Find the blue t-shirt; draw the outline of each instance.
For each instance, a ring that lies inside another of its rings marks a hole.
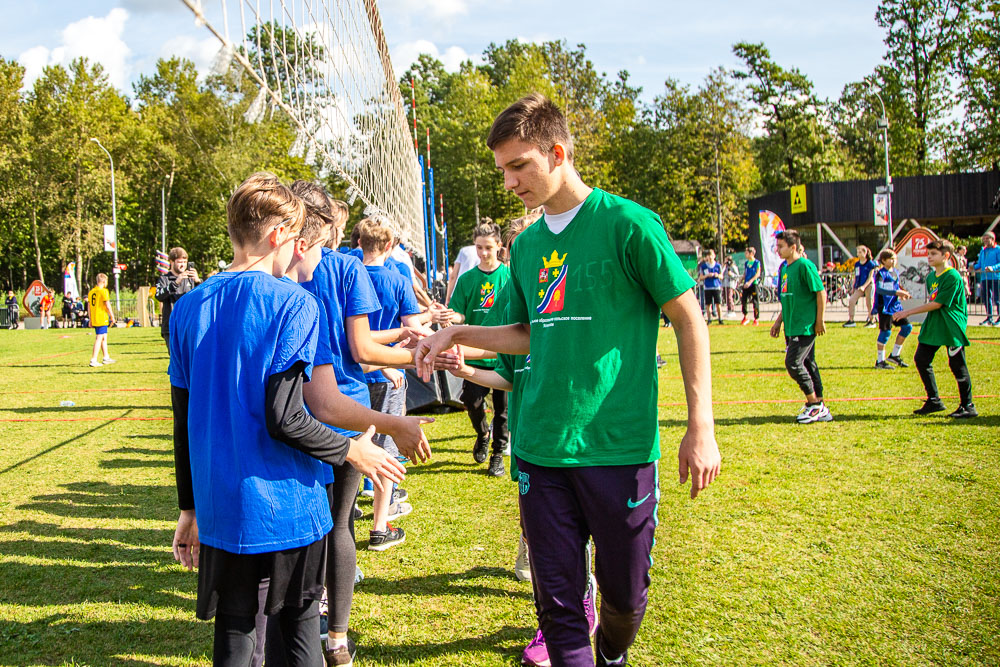
[[[340,391],[348,397],[366,407],[370,407],[369,394],[361,366],[352,355],[345,327],[347,318],[376,312],[380,310],[380,303],[369,275],[361,261],[350,255],[323,248],[321,260],[314,271],[312,280],[302,284],[303,288],[316,296],[323,312],[321,332],[314,364],[321,365],[327,363],[332,365]],[[334,428],[334,430],[350,437],[357,436],[358,432]]]
[[[1000,245],[989,248],[982,248],[975,264],[980,281],[993,281],[1000,280]],[[986,268],[992,268],[994,271],[985,271]]]
[[[713,263],[703,262],[699,265],[699,272],[702,276],[708,273],[716,273],[721,275],[722,271],[721,265],[717,262]],[[706,277],[704,280],[704,289],[713,290],[721,289],[721,282],[719,277]]]
[[[307,378],[311,371],[318,338],[319,308],[315,298],[293,282],[257,272],[219,272],[176,303],[171,315],[169,378],[172,385],[189,391],[188,430],[193,489],[200,542],[236,554],[264,553],[306,546],[325,536],[333,526],[323,481],[323,463],[269,436],[265,421],[266,389],[269,377],[287,370],[298,362],[305,362]]]
[[[401,327],[401,316],[421,313],[411,286],[402,275],[390,268],[380,265],[365,265],[374,286],[375,292],[381,306],[379,311],[369,313],[370,328],[374,331],[380,331]],[[388,381],[379,370],[365,375],[367,383]]]
[[[853,287],[855,289],[859,288],[867,281],[869,276],[872,271],[877,269],[878,265],[872,259],[864,263],[857,263],[855,267],[855,279]]]
[[[875,301],[872,312],[889,315],[901,311],[903,307],[896,293],[900,288],[898,273],[894,270],[879,268],[874,278],[875,288]]]
[[[752,285],[756,285],[759,279],[751,281],[758,272],[760,265],[760,260],[756,259],[752,261],[744,261],[744,282],[746,286]]]
[[[412,286],[413,281],[413,275],[409,265],[390,256],[387,256],[385,260],[385,265],[395,270],[408,280]]]

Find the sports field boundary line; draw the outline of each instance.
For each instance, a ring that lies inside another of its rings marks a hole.
[[[70,351],[40,356],[31,359],[23,360],[19,360],[11,362],[4,362],[0,366],[7,367],[16,367],[20,365],[25,365],[37,361],[75,354],[83,355],[87,352],[78,349]]]
[[[851,402],[874,401],[893,401],[926,400],[926,396],[900,396],[896,397],[884,396],[882,397],[846,397],[824,398],[824,402]],[[713,401],[713,405],[738,405],[771,404],[803,403],[803,398],[794,398],[792,399],[764,399],[742,400]],[[658,407],[671,407],[686,406],[687,402],[671,402],[667,403],[658,403]],[[1000,395],[992,394],[975,395],[972,397],[978,399],[989,398],[998,398]],[[942,395],[941,398],[959,398],[954,395]]]
[[[174,417],[124,417],[110,418],[92,417],[70,418],[45,418],[39,419],[17,418],[10,418],[0,419],[0,423],[35,423],[58,422],[77,422],[110,421],[172,421]],[[140,406],[128,409],[145,409]]]
[[[17,395],[56,394],[87,393],[102,392],[102,393],[111,392],[115,393],[124,392],[152,392],[159,391],[170,392],[170,387],[168,385],[163,387],[149,388],[94,388],[72,389],[44,390],[38,390],[7,392],[8,394]]]

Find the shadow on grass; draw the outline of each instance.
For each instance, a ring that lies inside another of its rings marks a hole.
[[[171,509],[169,513],[159,514],[162,508],[171,508],[175,500],[175,489],[170,486],[140,485],[113,485],[101,482],[77,482],[63,485],[64,492],[36,495],[31,502],[17,506],[21,510],[45,512],[56,516],[113,519],[135,519],[176,520],[176,513]]]
[[[115,417],[108,421],[98,425],[86,431],[61,442],[51,446],[40,452],[11,465],[0,471],[0,476],[14,470],[27,463],[64,446],[92,434],[110,424],[114,423]],[[128,409],[118,417],[121,418],[128,416],[132,411],[132,409]]]
[[[141,410],[171,410],[172,406],[150,405],[144,405],[135,407],[118,405],[116,406],[109,405],[75,406],[63,407],[57,406],[11,408],[2,409],[5,412],[9,412],[21,414],[28,414],[56,412],[60,413],[69,414],[86,413],[91,411],[132,409]]]
[[[174,466],[174,462],[172,458],[168,460],[166,459],[153,460],[147,459],[126,459],[116,459],[101,461],[98,466],[103,469],[124,469],[147,468],[163,467],[172,469]]]
[[[120,447],[106,451],[110,454],[126,454],[149,455],[155,456],[160,455],[164,456],[168,455],[172,456],[173,452],[170,440],[170,436],[165,435],[163,436],[129,436],[132,437],[147,437],[165,440],[168,446],[163,449],[149,449],[134,447]]]
[[[451,461],[442,461],[438,460],[422,464],[408,469],[407,475],[425,474],[446,473],[467,473],[483,467],[484,464],[480,464],[473,461],[466,463]],[[457,451],[465,451],[463,450],[434,450],[432,446],[432,451],[438,452]]]
[[[172,433],[156,434],[139,434],[125,435],[125,438],[132,439],[142,439],[165,440],[172,443],[172,437],[173,437]]]
[[[448,642],[391,644],[360,632],[358,644],[365,656],[394,664],[413,665],[421,665],[426,660],[443,656],[454,655],[456,660],[453,664],[460,665],[463,654],[488,652],[506,657],[505,664],[519,664],[523,646],[531,640],[535,632],[534,628],[506,626],[490,634],[460,639]],[[514,642],[518,648],[508,648],[504,645]]]
[[[79,617],[62,614],[55,614],[30,622],[0,620],[0,664],[20,667],[39,664],[83,664],[98,665],[117,664],[148,665],[165,663],[119,658],[125,655],[162,655],[180,659],[211,653],[212,624],[196,621],[192,612],[191,621],[173,620],[111,621],[78,622]]]
[[[461,573],[452,572],[402,579],[380,579],[376,577],[367,577],[362,584],[364,592],[376,595],[425,595],[429,596],[458,595],[475,597],[490,596],[505,598],[518,598],[528,600],[532,599],[531,593],[527,591],[512,592],[505,589],[492,587],[475,580],[486,577],[507,580],[515,579],[513,573],[505,568],[477,566]],[[363,543],[366,549],[367,542]]]

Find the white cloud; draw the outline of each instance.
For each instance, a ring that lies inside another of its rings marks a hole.
[[[422,16],[437,20],[454,18],[458,16],[467,14],[469,9],[469,0],[397,0],[384,3],[382,10],[383,14],[390,12],[399,12],[413,16]]]
[[[469,59],[469,54],[459,46],[450,46],[442,53],[434,43],[428,40],[421,39],[414,41],[401,43],[391,49],[391,58],[395,72],[399,76],[409,68],[418,58],[422,54],[428,54],[442,62],[446,70],[454,72],[458,70],[462,62]]]
[[[118,89],[123,89],[128,79],[130,50],[122,38],[129,13],[123,8],[114,8],[104,17],[91,16],[69,24],[62,31],[60,44],[50,49],[43,45],[33,47],[23,52],[18,59],[26,68],[25,86],[29,87],[41,75],[43,67],[51,65],[68,65],[74,58],[83,57],[101,64],[107,74],[109,82]]]
[[[212,35],[199,39],[189,35],[178,35],[164,42],[159,51],[159,57],[166,58],[173,56],[189,59],[194,63],[199,75],[204,75],[210,68],[221,46],[220,41]]]

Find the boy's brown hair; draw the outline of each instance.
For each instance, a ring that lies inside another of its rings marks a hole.
[[[369,218],[359,221],[355,229],[359,236],[360,246],[365,253],[381,253],[393,241],[393,234],[391,230],[377,221]]]
[[[549,99],[538,93],[534,93],[518,100],[498,115],[493,124],[487,139],[487,145],[492,151],[498,145],[510,139],[515,139],[536,145],[541,151],[548,153],[557,142],[565,146],[567,158],[572,162],[574,155],[573,140],[566,120],[559,108]]]
[[[481,237],[494,237],[498,244],[502,244],[502,240],[501,229],[499,225],[491,221],[483,221],[474,228],[472,236],[474,240]]]
[[[236,190],[227,202],[227,229],[233,245],[242,247],[255,245],[278,225],[285,224],[292,233],[299,233],[305,221],[305,204],[292,190],[280,182],[275,175],[267,172],[257,172],[248,177]]]
[[[171,262],[181,258],[186,259],[188,258],[188,254],[184,248],[180,247],[175,247],[170,249],[168,256]]]
[[[888,259],[896,256],[896,253],[892,250],[887,248],[881,251],[877,260],[881,263]]]
[[[939,239],[937,240],[933,240],[929,242],[925,246],[927,250],[935,250],[943,254],[947,253],[953,258],[955,254],[955,249],[952,243],[943,239]]]
[[[334,219],[330,198],[323,187],[313,182],[302,180],[297,180],[291,184],[291,191],[305,203],[306,209],[305,221],[298,237],[312,245],[319,240],[323,226],[333,225]]]
[[[750,254],[755,255],[756,253],[755,247],[751,246],[747,246],[745,249],[745,252]]]
[[[782,240],[791,247],[802,248],[801,238],[798,232],[794,230],[787,230],[787,229],[777,233],[775,236],[776,240]]]

